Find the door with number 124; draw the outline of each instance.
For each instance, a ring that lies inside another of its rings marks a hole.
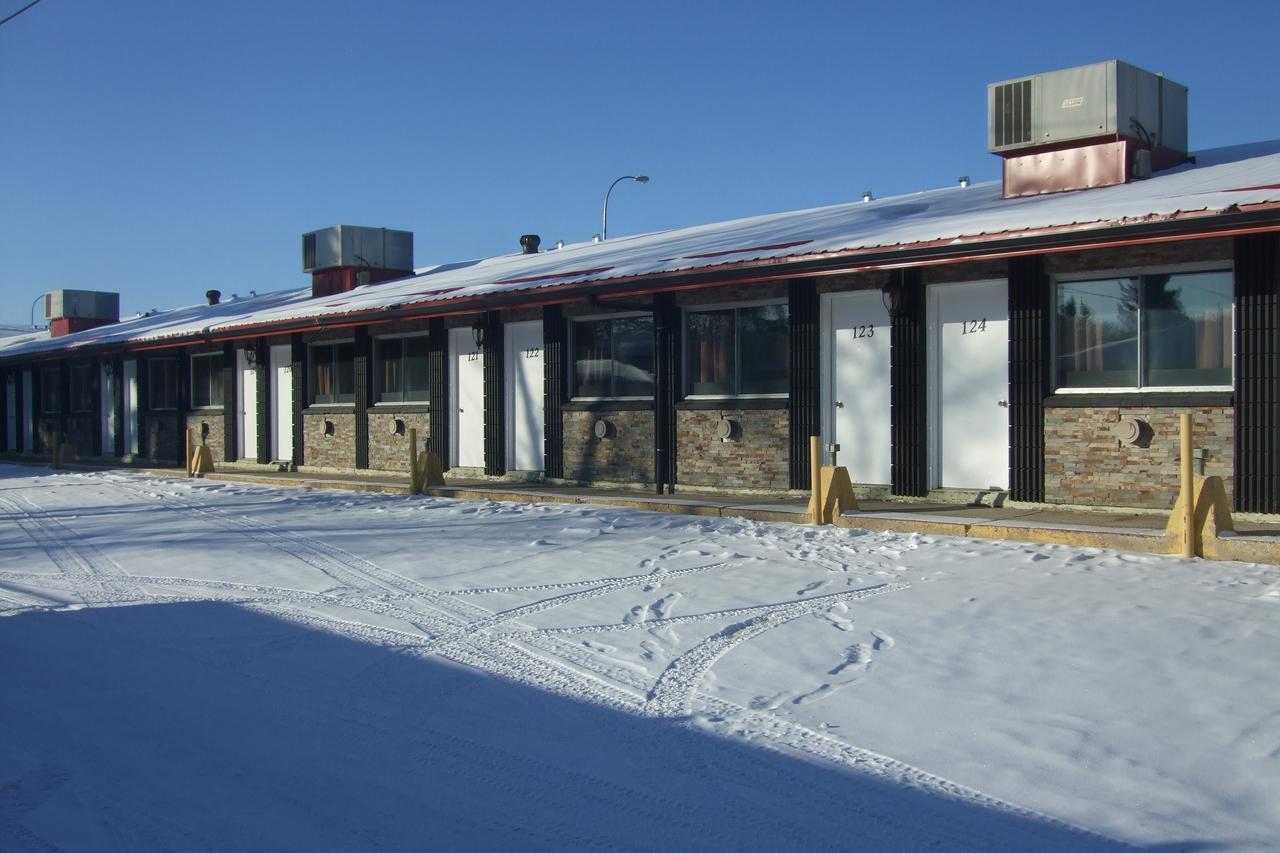
[[[1005,489],[1008,484],[1009,435],[1008,400],[1008,310],[1007,281],[1001,280],[937,285],[929,287],[930,410],[934,413],[932,436],[932,479],[935,486],[966,489]]]

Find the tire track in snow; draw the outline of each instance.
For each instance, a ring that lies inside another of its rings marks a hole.
[[[901,584],[883,584],[863,589],[774,606],[744,621],[732,624],[711,635],[693,648],[671,661],[649,692],[644,711],[649,716],[671,717],[688,715],[692,700],[702,679],[716,661],[738,645],[773,628],[809,614],[829,605],[832,598],[838,597],[846,601],[866,598],[907,588]]]
[[[572,635],[654,629],[689,623],[766,613],[801,606],[810,611],[820,610],[823,606],[866,597],[868,590],[894,591],[909,588],[910,584],[898,583],[885,583],[862,589],[843,591],[805,599],[798,602],[783,602],[750,606],[641,621],[578,626],[573,626],[533,629],[539,633],[551,635]]]
[[[23,495],[13,498],[0,494],[0,506],[8,507],[17,524],[38,548],[43,551],[65,577],[77,584],[76,594],[86,603],[109,604],[136,596],[140,593],[128,580],[129,576],[117,565],[77,533]],[[19,500],[31,507],[34,513],[21,505]],[[112,590],[124,590],[122,594]]]
[[[439,591],[381,567],[352,553],[316,539],[309,539],[277,529],[268,523],[245,517],[208,504],[200,504],[171,493],[159,504],[163,508],[173,512],[186,511],[207,517],[229,532],[242,532],[251,540],[296,558],[320,571],[344,587],[359,591],[371,583],[387,591],[415,597],[432,597],[440,595]],[[113,482],[153,502],[155,494],[129,482],[112,478]]]

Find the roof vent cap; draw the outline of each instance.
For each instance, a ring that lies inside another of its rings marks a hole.
[[[538,253],[540,244],[540,236],[535,234],[526,234],[519,237],[519,242],[522,248],[523,254],[533,254]]]

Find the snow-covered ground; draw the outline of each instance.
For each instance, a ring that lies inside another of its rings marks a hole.
[[[498,504],[151,479],[124,473],[62,473],[0,465],[0,658],[0,850],[850,850],[1267,849],[1280,835],[1280,569],[1111,552],[664,515],[597,507]]]

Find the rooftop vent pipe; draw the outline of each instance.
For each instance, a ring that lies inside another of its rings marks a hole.
[[[206,297],[210,306],[219,304],[221,295],[220,290],[213,289],[206,291]]]
[[[538,253],[540,244],[540,239],[539,235],[533,234],[526,234],[519,237],[519,242],[522,248],[523,254],[533,254]]]

